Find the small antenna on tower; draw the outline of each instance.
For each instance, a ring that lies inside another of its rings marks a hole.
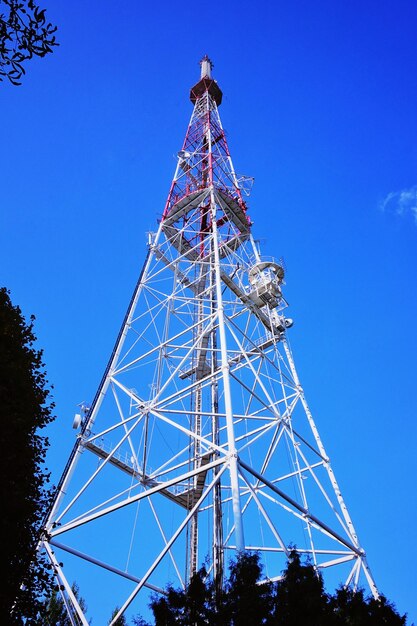
[[[193,104],[206,93],[208,92],[218,106],[221,104],[222,98],[222,93],[216,81],[212,77],[211,73],[214,66],[207,54],[200,60],[201,73],[200,80],[191,88],[190,99]]]
[[[211,78],[211,71],[213,68],[213,64],[207,55],[206,54],[200,62],[201,70],[201,79],[206,78]]]

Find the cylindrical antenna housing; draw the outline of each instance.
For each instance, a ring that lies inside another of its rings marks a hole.
[[[211,72],[213,65],[211,61],[207,55],[206,54],[200,62],[201,68],[201,79],[206,78],[211,78]]]

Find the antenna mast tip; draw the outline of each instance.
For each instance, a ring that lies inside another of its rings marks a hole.
[[[201,79],[206,78],[211,78],[211,71],[213,68],[213,64],[207,54],[202,58],[200,62],[201,70]]]

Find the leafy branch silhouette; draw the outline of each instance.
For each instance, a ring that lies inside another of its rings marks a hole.
[[[0,82],[6,78],[14,85],[21,85],[20,80],[26,72],[23,64],[34,56],[43,57],[52,52],[54,46],[58,46],[55,35],[57,27],[46,21],[46,9],[40,9],[33,0],[0,0]]]

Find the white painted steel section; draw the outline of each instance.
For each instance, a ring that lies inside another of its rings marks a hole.
[[[245,546],[240,501],[238,472],[237,465],[237,454],[233,422],[233,415],[227,347],[221,277],[217,227],[217,222],[216,208],[214,196],[214,191],[212,188],[211,193],[211,210],[213,230],[213,240],[214,268],[216,280],[216,295],[219,329],[222,379],[224,387],[224,396],[226,416],[228,447],[230,456],[230,468],[233,508],[236,539],[236,544],[238,551],[243,551]]]

